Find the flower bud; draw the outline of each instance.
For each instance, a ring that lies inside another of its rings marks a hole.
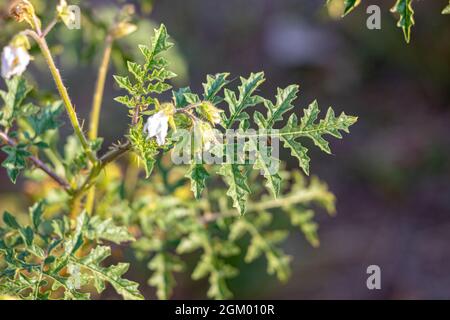
[[[218,143],[217,141],[216,134],[212,127],[209,123],[202,121],[195,121],[193,129],[194,139],[194,145],[193,149],[194,153],[205,151],[209,151],[214,145]]]
[[[114,26],[110,32],[111,36],[115,39],[118,39],[126,36],[136,31],[137,30],[137,26],[131,23],[127,22],[119,22],[118,24]]]
[[[193,122],[191,118],[185,114],[183,113],[176,113],[174,116],[174,120],[176,128],[181,129],[191,129],[193,125]]]
[[[175,111],[175,106],[171,103],[162,103],[164,104],[160,105],[160,109],[168,118],[168,122],[170,126],[173,130],[176,130],[176,124],[174,119]]]
[[[130,17],[134,15],[136,11],[135,6],[132,4],[127,4],[123,6],[121,11],[123,12],[121,13],[127,17]]]
[[[221,114],[223,111],[214,106],[215,105],[208,101],[205,101],[200,105],[198,111],[199,109],[200,114],[212,124],[215,125],[215,124],[219,124],[221,120]]]
[[[160,105],[158,109],[161,111],[162,111],[168,116],[172,116],[174,115],[176,110],[175,111],[175,107],[172,103],[168,103],[168,102]]]
[[[117,21],[110,31],[110,34],[114,39],[118,39],[126,36],[136,31],[138,27],[134,24],[130,23],[132,18],[135,13],[135,9],[134,5],[128,4],[123,6],[120,12],[116,18],[116,22]]]
[[[41,28],[41,23],[39,19],[36,15],[33,5],[27,0],[21,0],[13,3],[10,9],[10,15],[18,22],[26,21],[33,29],[37,30]]]
[[[11,40],[10,45],[17,48],[22,48],[26,50],[30,50],[31,47],[29,42],[28,37],[22,34],[18,34]]]

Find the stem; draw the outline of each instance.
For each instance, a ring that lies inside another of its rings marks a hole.
[[[44,57],[47,63],[61,97],[63,101],[71,123],[75,133],[88,156],[91,161],[95,163],[96,159],[91,150],[88,142],[82,131],[81,127],[78,120],[77,115],[66,88],[64,84],[59,71],[56,66],[46,41],[45,38],[41,37],[33,31],[27,30],[23,33],[30,36],[35,40],[39,46]]]
[[[301,191],[289,196],[257,202],[249,203],[247,209],[247,213],[254,212],[259,212],[267,210],[285,207],[289,207],[298,204],[303,203],[307,203],[316,199],[318,195],[318,191],[314,189],[310,189]],[[221,210],[220,212],[210,213],[205,215],[200,218],[200,222],[203,224],[209,224],[214,222],[222,218],[235,217],[239,217],[239,213],[233,209],[227,210]]]
[[[40,285],[42,281],[43,273],[44,264],[45,258],[41,263],[40,268],[40,272],[38,280],[36,283],[34,290],[34,300],[38,300],[39,293],[40,289]]]
[[[57,24],[58,20],[57,18],[54,18],[50,23],[45,29],[43,33],[42,32],[42,37],[46,37],[48,33],[52,30],[55,25]]]
[[[101,162],[100,166],[102,169],[108,164],[120,157],[131,149],[131,143],[128,141],[123,144],[117,145],[115,148],[108,152],[100,158],[100,162]]]
[[[106,39],[106,46],[104,51],[102,60],[101,65],[99,69],[92,107],[90,120],[89,137],[90,140],[94,140],[97,138],[102,102],[104,91],[105,83],[112,50],[113,39],[109,34]],[[90,214],[92,214],[94,208],[96,189],[94,185],[90,190],[87,198],[86,205],[86,211]]]
[[[104,91],[106,77],[110,60],[113,41],[112,37],[108,35],[106,39],[106,46],[104,51],[102,60],[101,65],[99,69],[94,97],[92,107],[90,122],[89,135],[89,139],[93,140],[97,138],[98,133],[99,121]]]
[[[34,156],[30,156],[29,158],[31,162],[33,162],[36,166],[42,170],[51,178],[60,185],[67,191],[70,191],[71,189],[69,184],[65,179],[61,177],[50,168],[43,162],[41,160]],[[17,143],[13,140],[5,133],[0,131],[0,138],[7,144],[13,147],[17,146]]]
[[[137,124],[139,120],[139,116],[141,108],[141,107],[139,104],[135,107],[132,119],[132,125],[136,125]]]
[[[134,196],[134,192],[136,188],[139,176],[139,172],[140,172],[139,168],[135,162],[135,156],[133,155],[129,155],[128,160],[128,166],[125,175],[125,179],[124,183],[125,189],[126,194],[129,201],[132,201]]]
[[[120,157],[126,153],[131,149],[131,143],[128,141],[122,144],[114,146],[112,150],[108,152],[100,158],[96,166],[93,167],[90,174],[82,185],[74,194],[74,199],[80,197],[85,191],[90,189],[93,183],[100,173],[107,165]]]

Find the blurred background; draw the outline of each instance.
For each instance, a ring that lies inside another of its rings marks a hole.
[[[344,19],[339,18],[341,8],[337,4],[329,9],[319,0],[160,0],[146,1],[140,12],[144,17],[140,31],[120,43],[131,55],[136,54],[135,43],[149,43],[151,26],[164,22],[177,45],[173,53],[174,69],[180,76],[174,86],[190,85],[194,91],[200,90],[206,74],[229,71],[233,77],[264,69],[267,79],[262,90],[265,97],[272,97],[277,89],[297,82],[301,87],[301,94],[296,105],[304,107],[317,98],[322,110],[331,105],[336,111],[359,116],[358,122],[344,140],[332,141],[333,156],[311,150],[312,165],[311,172],[327,182],[337,197],[338,214],[334,219],[319,213],[321,247],[313,249],[299,233],[293,233],[284,247],[286,252],[294,257],[292,277],[286,285],[265,274],[265,262],[261,261],[242,267],[241,276],[229,282],[236,299],[381,299],[450,298],[450,117],[450,17],[439,14],[448,0],[414,1],[416,24],[413,28],[411,44],[405,43],[401,29],[396,27],[397,17],[388,12],[394,1],[365,0],[357,9]],[[96,75],[96,66],[101,56],[102,34],[90,33],[83,24],[80,31],[57,30],[52,41],[54,51],[61,53],[58,62],[81,117],[88,117]],[[113,70],[109,72],[100,133],[106,137],[105,145],[120,138],[126,131],[126,110],[112,100],[119,93],[113,82],[112,74],[121,72],[123,60],[116,54]],[[17,208],[23,211],[30,203],[22,184],[11,185],[4,170],[0,170],[0,210]],[[176,299],[205,298],[205,283],[192,281],[187,274],[177,277]],[[33,81],[43,89],[54,90],[47,71],[37,58],[32,67]],[[381,266],[382,289],[370,291],[366,286],[366,268],[373,264]],[[381,30],[367,30],[366,25],[366,7],[374,3],[381,7]],[[106,18],[118,9],[116,1],[82,1]],[[0,40],[2,47],[9,41],[11,34],[2,18],[0,25]],[[150,273],[144,269],[135,270],[129,277],[143,283]],[[55,7],[56,1],[43,1],[39,6],[40,13]],[[99,40],[96,46],[84,45],[89,37]],[[148,298],[154,298],[153,290],[147,287],[143,290]],[[286,154],[282,154],[292,168],[297,163]],[[3,18],[6,1],[1,1]]]

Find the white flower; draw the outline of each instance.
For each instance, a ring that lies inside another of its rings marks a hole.
[[[30,55],[29,55],[27,50],[23,47],[6,46],[3,50],[2,55],[2,62],[1,73],[2,77],[8,79],[16,75],[21,75],[26,69],[31,59]]]
[[[155,137],[157,142],[160,146],[165,144],[165,140],[167,135],[168,129],[169,116],[163,111],[160,111],[147,119],[147,121],[143,129],[146,134],[148,139]]]

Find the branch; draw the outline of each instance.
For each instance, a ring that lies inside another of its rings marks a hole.
[[[76,198],[82,195],[86,191],[90,189],[98,176],[102,170],[110,163],[117,159],[126,153],[131,149],[131,143],[128,141],[122,144],[114,145],[111,150],[102,156],[101,156],[97,165],[93,167],[89,175],[81,186],[81,187],[76,190],[73,196]]]
[[[281,208],[288,208],[295,205],[310,202],[316,199],[320,196],[320,192],[315,189],[308,189],[304,190],[301,190],[291,195],[286,196],[275,199],[270,199],[262,201],[249,203],[248,206],[247,212],[260,212],[272,209]],[[213,223],[222,218],[237,217],[241,216],[235,209],[232,209],[219,212],[208,212],[203,215],[199,220],[200,223],[205,225]]]
[[[111,55],[113,42],[113,39],[109,34],[106,39],[105,45],[105,49],[103,55],[102,62],[98,72],[96,87],[94,95],[91,113],[90,121],[90,125],[88,135],[89,139],[94,140],[97,138],[100,119],[100,115],[102,106],[102,102],[104,93],[105,83],[108,70],[109,63]],[[95,186],[90,189],[87,199],[86,204],[86,210],[91,214],[93,213],[95,202],[96,189]]]
[[[68,182],[63,178],[58,175],[50,168],[43,162],[38,158],[34,156],[30,156],[29,158],[31,162],[43,171],[51,178],[61,186],[67,191],[68,191],[72,190]],[[5,133],[1,131],[0,132],[0,137],[4,142],[5,143],[13,147],[17,146],[17,143],[12,139]]]
[[[112,37],[108,35],[105,42],[105,47],[101,64],[98,73],[96,86],[92,105],[90,122],[89,135],[89,139],[93,140],[97,138],[99,123],[100,115],[105,84],[112,49],[113,39]]]
[[[88,141],[84,135],[81,127],[74,107],[72,103],[67,90],[64,84],[59,70],[56,66],[46,41],[44,37],[40,36],[35,32],[31,30],[26,30],[21,33],[34,39],[38,45],[47,64],[53,77],[55,83],[61,97],[63,101],[71,123],[75,133],[88,156],[90,160],[94,163],[96,162],[96,158],[91,149]]]
[[[100,163],[101,168],[103,168],[108,164],[112,162],[120,157],[131,149],[131,144],[128,140],[127,142],[113,146],[111,150],[102,156],[100,158]]]

